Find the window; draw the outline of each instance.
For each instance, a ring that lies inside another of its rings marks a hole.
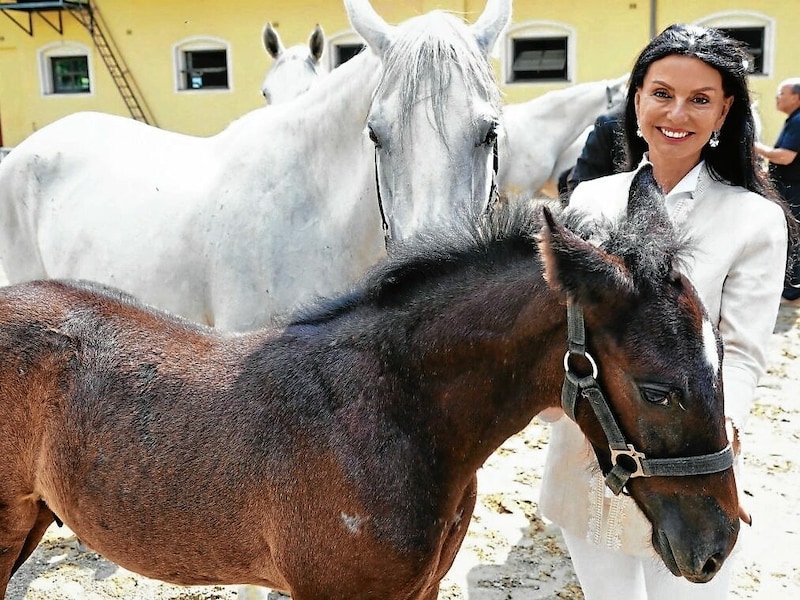
[[[730,11],[711,15],[699,21],[698,24],[721,29],[730,36],[744,43],[747,47],[752,59],[750,67],[750,72],[755,75],[770,75],[774,69],[772,63],[774,52],[774,32],[775,28],[774,19],[758,13],[745,11]]]
[[[509,32],[506,49],[504,74],[506,83],[552,82],[571,81],[574,69],[574,61],[573,36],[571,30],[564,26],[554,23],[537,22],[522,25]]]
[[[328,58],[328,70],[332,70],[349,60],[361,52],[365,47],[363,39],[354,32],[350,31],[333,35],[328,40],[329,47]]]
[[[220,40],[208,39],[190,39],[175,46],[176,77],[176,87],[178,91],[223,90],[231,90],[229,54],[228,45]]]
[[[335,66],[338,66],[349,60],[364,50],[364,44],[342,44],[334,46],[335,53],[334,62]]]
[[[537,39],[518,39],[513,41],[512,81],[567,80],[567,38],[539,38]]]
[[[53,86],[52,93],[58,94],[77,93],[85,93],[90,91],[90,82],[88,68],[88,58],[84,56],[60,57],[50,57],[51,75]]]
[[[765,33],[764,28],[758,27],[751,27],[747,28],[719,28],[730,37],[740,41],[747,47],[752,59],[749,71],[754,74],[764,74],[764,43]]]
[[[93,80],[88,50],[85,46],[70,42],[57,42],[41,48],[38,53],[38,59],[42,95],[91,94]]]

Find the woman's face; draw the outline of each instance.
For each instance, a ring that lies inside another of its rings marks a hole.
[[[650,161],[657,167],[660,163],[673,167],[684,166],[687,172],[699,162],[702,150],[714,131],[720,129],[734,98],[724,96],[721,73],[698,58],[679,55],[669,55],[652,63],[646,72],[643,84],[637,91],[635,97],[635,107],[640,129],[648,144]]]

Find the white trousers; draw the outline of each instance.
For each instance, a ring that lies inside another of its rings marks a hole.
[[[727,600],[731,578],[733,557],[725,561],[722,568],[710,582],[701,584],[692,583],[681,577],[677,577],[670,573],[659,557],[644,558],[612,550],[592,543],[580,536],[561,530],[586,600]]]

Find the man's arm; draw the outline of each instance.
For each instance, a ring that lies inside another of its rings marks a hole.
[[[771,163],[781,165],[787,165],[793,162],[798,153],[797,151],[790,150],[786,148],[776,148],[768,146],[760,142],[755,142],[755,149],[756,153],[765,158]]]

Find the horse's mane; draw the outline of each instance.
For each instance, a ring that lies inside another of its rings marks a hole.
[[[394,247],[390,257],[372,269],[357,287],[349,293],[295,313],[290,325],[309,325],[318,324],[347,312],[360,305],[371,304],[386,306],[402,301],[408,291],[423,283],[468,267],[475,268],[485,264],[486,269],[521,258],[529,259],[533,268],[538,268],[538,238],[543,223],[542,204],[512,203],[498,206],[487,216],[478,220],[464,219],[456,226],[429,229]],[[688,247],[688,242],[673,230],[665,213],[663,218],[641,211],[615,221],[607,220],[588,228],[586,214],[573,210],[562,210],[549,206],[566,228],[586,239],[598,237],[598,226],[602,228],[600,247],[608,253],[621,258],[639,286],[655,285],[667,277]]]
[[[451,73],[447,65],[457,65],[460,69],[469,95],[483,98],[499,111],[500,94],[491,66],[479,48],[468,26],[455,16],[440,10],[435,10],[427,14],[413,18],[398,27],[398,36],[388,48],[384,57],[384,71],[375,93],[379,95],[387,92],[389,88],[401,90],[399,125],[400,131],[407,131],[413,108],[421,93],[430,94],[437,131],[444,132],[444,110]]]

